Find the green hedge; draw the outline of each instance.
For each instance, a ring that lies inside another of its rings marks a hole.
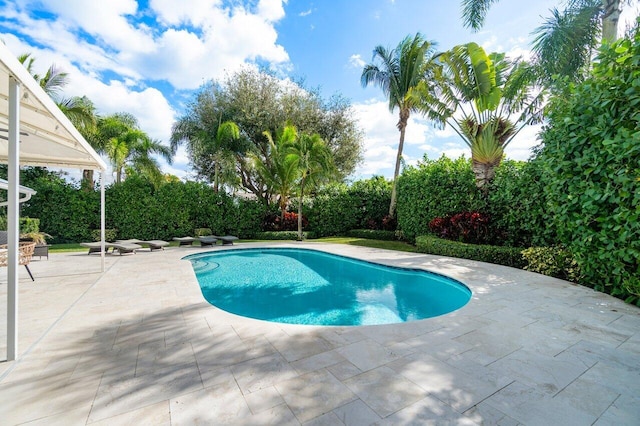
[[[429,254],[440,255],[460,258],[480,261],[513,267],[522,269],[527,265],[522,255],[522,248],[469,244],[446,240],[430,235],[424,235],[416,237],[416,245],[418,252]]]
[[[562,95],[553,98],[548,106],[549,110],[548,124],[542,134],[544,145],[539,157],[545,166],[545,189],[548,199],[548,209],[558,233],[558,241],[571,251],[580,269],[583,284],[640,305],[640,47],[640,32],[636,31],[634,40],[623,39],[603,48],[595,61],[591,75],[583,83],[565,86]]]
[[[470,161],[462,157],[454,161],[444,156],[437,160],[430,160],[426,157],[415,167],[407,167],[398,180],[398,192],[397,213],[398,227],[402,232],[405,239],[414,242],[417,235],[425,235],[430,233],[428,226],[429,222],[435,218],[465,211],[482,210],[485,205],[478,190],[475,185],[475,180]]]
[[[217,193],[204,183],[190,182],[169,182],[156,188],[145,179],[133,176],[119,184],[113,184],[106,188],[106,227],[117,230],[116,239],[160,239],[169,240],[175,236],[193,235],[197,228],[208,228],[218,235],[234,235],[244,238],[250,238],[260,231],[266,206],[255,200],[237,200],[223,193]],[[23,173],[22,183],[38,191],[23,207],[22,214],[40,219],[40,230],[53,236],[53,243],[92,241],[91,230],[100,227],[100,208],[98,191],[81,191],[75,183],[66,181],[55,173],[36,168],[27,168]]]
[[[366,229],[355,229],[347,231],[346,235],[350,237],[369,239],[380,240],[397,240],[395,231],[376,230]]]
[[[528,247],[533,245],[546,246],[555,244],[557,234],[547,208],[547,197],[544,191],[543,171],[544,165],[539,161],[533,160],[528,162],[504,160],[496,170],[496,176],[492,183],[489,191],[486,212],[490,215],[493,225],[500,230],[503,245],[519,247]]]
[[[309,222],[308,228],[319,236],[345,235],[348,230],[361,228],[378,229],[383,228],[383,219],[388,213],[391,190],[391,183],[379,176],[370,179],[354,182],[351,186],[343,185],[333,185],[318,192],[310,203],[305,203],[305,214]]]
[[[579,267],[573,256],[567,249],[556,246],[551,247],[532,247],[522,251],[522,255],[527,263],[526,270],[575,282],[579,282],[581,279]]]
[[[298,231],[267,231],[265,232],[258,232],[255,236],[256,239],[265,240],[298,240]],[[303,232],[303,239],[311,239],[315,238],[315,234],[312,232]]]

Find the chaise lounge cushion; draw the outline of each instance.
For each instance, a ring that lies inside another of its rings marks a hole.
[[[196,241],[196,239],[192,237],[187,236],[185,237],[173,237],[173,240],[179,242],[179,246],[191,246],[194,241]]]
[[[215,245],[217,244],[218,238],[213,236],[200,236],[198,238],[200,242],[201,246],[210,246]]]
[[[136,244],[149,247],[150,251],[157,250],[164,250],[164,247],[168,246],[169,242],[162,240],[147,240],[131,239],[126,240],[118,240],[115,242],[121,243],[125,243]]]
[[[233,242],[239,239],[238,237],[229,235],[223,236],[217,236],[215,235],[211,237],[221,240],[223,245],[233,245]]]
[[[131,243],[123,242],[117,242],[113,243],[105,242],[105,252],[108,252],[108,249],[111,248],[113,253],[116,249],[120,255],[124,254],[133,253],[137,250],[143,248],[140,245]],[[101,242],[90,242],[88,243],[80,243],[81,246],[89,248],[89,254],[96,252],[100,252],[101,246]]]

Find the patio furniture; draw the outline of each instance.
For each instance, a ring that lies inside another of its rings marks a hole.
[[[47,258],[48,261],[49,251],[49,247],[51,246],[47,244],[43,244],[41,245],[37,245],[35,246],[33,256],[37,256],[41,259],[43,256]]]
[[[238,237],[229,235],[223,236],[219,236],[213,235],[212,237],[217,238],[215,239],[221,240],[223,245],[233,245],[233,242],[239,239]]]
[[[116,249],[120,255],[133,253],[135,254],[136,250],[141,249],[143,246],[137,244],[122,242],[117,242],[113,243],[105,242],[105,253],[108,253],[110,247],[112,250],[112,254]],[[79,245],[89,248],[88,254],[95,253],[95,252],[99,253],[101,249],[101,242],[84,242]]]
[[[196,241],[196,239],[192,237],[187,236],[185,237],[173,237],[173,240],[179,242],[179,246],[191,246],[194,241]]]
[[[116,240],[117,243],[121,243],[136,244],[143,246],[147,246],[150,251],[157,250],[164,250],[164,247],[168,246],[169,242],[162,240],[148,240],[130,239],[125,240]]]
[[[198,238],[202,247],[208,246],[212,246],[217,244],[218,238],[213,236],[200,236]]]
[[[18,265],[24,265],[27,270],[32,281],[34,281],[34,278],[28,266],[33,254],[36,243],[34,242],[20,242],[18,250]],[[8,266],[8,245],[3,243],[0,247],[0,266]]]

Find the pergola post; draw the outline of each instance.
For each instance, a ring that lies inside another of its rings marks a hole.
[[[7,360],[11,361],[17,359],[18,347],[18,297],[19,293],[18,282],[18,269],[19,213],[19,166],[20,106],[20,85],[14,77],[10,76],[9,80],[8,103],[8,175],[7,179],[8,183],[7,227],[8,233],[7,306]]]
[[[104,185],[105,172],[103,169],[100,173],[100,192],[101,214],[100,218],[101,238],[101,272],[105,272],[105,237],[106,239],[105,230],[105,183]]]

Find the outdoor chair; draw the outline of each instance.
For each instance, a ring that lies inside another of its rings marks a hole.
[[[185,237],[173,237],[173,240],[179,242],[179,246],[191,246],[194,241],[196,241],[196,239],[192,237],[187,236]]]
[[[124,254],[128,254],[132,253],[135,254],[136,250],[140,249],[143,247],[137,244],[122,242],[117,242],[113,243],[105,242],[105,253],[108,253],[110,247],[112,250],[112,254],[116,249],[120,255]],[[79,245],[89,248],[88,254],[95,253],[99,253],[101,249],[101,242],[84,242]]]
[[[164,247],[168,246],[169,242],[161,240],[148,240],[130,239],[125,240],[116,240],[116,243],[135,244],[148,247],[150,251],[157,250],[164,250]]]
[[[213,236],[199,236],[198,238],[202,247],[208,246],[212,246],[217,244],[218,238]]]
[[[24,265],[32,281],[35,281],[33,276],[28,266],[29,262],[31,261],[36,243],[34,242],[20,242],[18,252],[18,265]],[[8,253],[9,253],[7,244],[2,244],[0,247],[0,266],[8,266]]]
[[[233,242],[239,239],[238,237],[229,235],[223,236],[219,236],[213,235],[212,237],[222,241],[222,244],[225,245],[231,245],[235,244]]]

